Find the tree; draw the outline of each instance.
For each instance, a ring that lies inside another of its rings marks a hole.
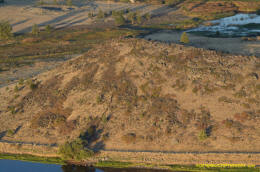
[[[183,32],[181,36],[180,41],[181,42],[186,44],[189,43],[189,39],[187,33],[185,32]]]
[[[32,28],[32,34],[36,36],[38,36],[40,31],[39,30],[38,25],[36,24],[34,24]]]
[[[4,3],[4,0],[0,0],[0,3]]]
[[[12,37],[13,36],[12,31],[12,27],[9,23],[8,21],[4,21],[0,22],[0,39],[8,39]]]
[[[85,147],[86,143],[81,139],[79,138],[71,142],[67,142],[64,144],[59,146],[59,150],[58,152],[62,157],[65,160],[81,160],[85,159],[94,155],[94,152],[90,150]]]

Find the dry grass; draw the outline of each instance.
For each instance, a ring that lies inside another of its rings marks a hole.
[[[260,134],[252,129],[259,130],[260,123],[259,116],[259,81],[254,78],[253,72],[259,75],[259,71],[254,70],[260,59],[252,57],[245,57],[219,54],[215,52],[178,45],[168,45],[160,43],[154,43],[139,39],[115,39],[96,46],[83,56],[71,60],[51,71],[32,79],[33,83],[39,83],[35,89],[30,89],[30,85],[24,85],[23,89],[16,89],[14,85],[9,86],[8,92],[5,87],[0,89],[1,98],[0,109],[1,117],[0,122],[4,123],[0,128],[0,133],[21,126],[20,130],[11,137],[4,136],[5,139],[31,141],[46,143],[62,143],[66,140],[71,140],[80,136],[88,140],[88,145],[93,148],[126,149],[144,150],[197,151],[233,150],[246,151],[258,151]],[[17,94],[17,90],[20,96],[15,99],[12,98]]]

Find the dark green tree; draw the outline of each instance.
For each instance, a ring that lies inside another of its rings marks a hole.
[[[94,152],[86,148],[86,143],[81,139],[79,138],[71,142],[67,142],[64,144],[59,146],[59,150],[58,152],[62,157],[65,160],[81,160],[86,159],[94,155]]]

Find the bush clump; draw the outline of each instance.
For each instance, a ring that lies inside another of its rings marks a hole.
[[[126,24],[126,21],[124,17],[122,16],[124,15],[118,14],[120,15],[116,15],[115,18],[114,16],[116,24],[118,25],[122,25]]]
[[[188,36],[186,32],[183,32],[181,36],[180,41],[181,43],[185,43],[185,44],[189,43],[189,40]]]
[[[32,28],[32,34],[36,36],[38,36],[40,31],[38,25],[34,24]]]
[[[47,25],[45,26],[45,30],[47,33],[51,33],[53,29],[51,25]]]
[[[203,130],[199,132],[198,137],[200,141],[202,141],[208,138],[208,136],[205,130]]]
[[[68,160],[77,160],[77,161],[81,160],[86,159],[94,155],[94,152],[92,150],[85,148],[86,142],[79,138],[75,140],[71,142],[66,142],[65,144],[61,145],[60,145],[58,153],[60,154],[63,159]]]
[[[8,23],[10,22],[5,21],[1,21],[3,22],[0,22],[0,39],[8,39],[12,37],[13,36],[12,31],[12,26]]]

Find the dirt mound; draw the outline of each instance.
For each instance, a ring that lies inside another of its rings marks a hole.
[[[5,135],[2,139],[29,141],[45,143],[61,143],[67,140],[81,137],[88,141],[90,147],[94,148],[146,150],[189,151],[227,151],[259,151],[260,135],[260,111],[259,107],[260,99],[260,59],[253,57],[236,56],[221,54],[216,52],[173,44],[169,45],[160,43],[150,42],[139,39],[118,39],[104,43],[93,48],[83,56],[70,60],[50,72],[44,73],[31,80],[0,89],[0,120],[1,124],[0,132],[13,131],[12,135]]]

